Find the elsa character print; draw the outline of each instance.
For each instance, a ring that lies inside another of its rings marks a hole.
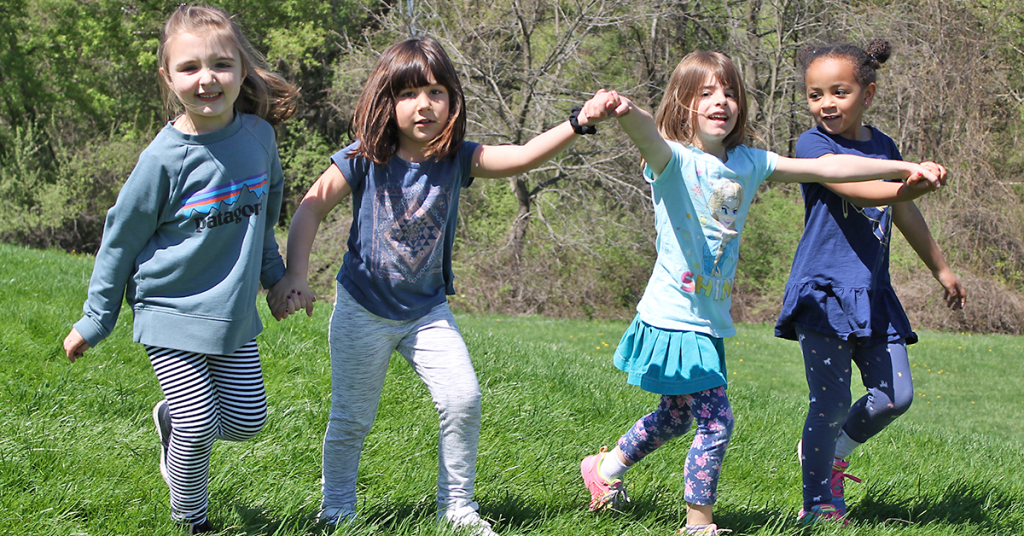
[[[744,197],[742,184],[728,179],[714,182],[712,195],[709,201],[709,205],[714,221],[717,225],[717,229],[713,233],[712,237],[720,241],[712,258],[710,245],[705,245],[705,262],[710,268],[710,275],[720,277],[723,271],[719,264],[727,247],[731,244],[733,239],[739,235],[739,231],[734,228]]]

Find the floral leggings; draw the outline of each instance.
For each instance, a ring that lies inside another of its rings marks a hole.
[[[717,485],[724,457],[735,422],[724,386],[689,395],[663,395],[657,409],[636,422],[628,432],[619,439],[618,446],[628,461],[635,463],[667,442],[686,433],[696,418],[697,430],[686,460],[685,469],[685,500],[691,504],[704,505],[713,505],[717,497]]]

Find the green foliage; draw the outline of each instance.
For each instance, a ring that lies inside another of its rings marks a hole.
[[[774,185],[762,190],[751,207],[743,233],[736,281],[736,285],[745,296],[749,293],[761,299],[752,302],[770,304],[773,308],[781,304],[782,296],[789,274],[794,253],[803,231],[803,221],[804,211],[802,199],[798,186],[789,187]],[[761,317],[758,311],[752,311],[755,317]],[[773,316],[777,312],[772,310],[767,316]]]
[[[131,342],[131,314],[126,311],[113,335],[72,365],[64,357],[60,341],[80,314],[93,258],[0,245],[0,424],[0,533],[63,536],[83,534],[178,535],[169,520],[168,491],[158,472],[158,442],[149,413],[162,394],[141,345]],[[579,460],[616,440],[634,421],[655,407],[657,396],[625,384],[624,374],[612,367],[611,355],[626,323],[459,315],[457,319],[476,367],[483,396],[483,415],[475,499],[500,534],[560,536],[674,534],[685,520],[682,466],[690,442],[687,437],[666,444],[626,474],[632,501],[619,513],[595,514],[586,511],[588,496],[579,477]],[[847,487],[851,524],[816,532],[846,536],[1018,536],[1024,523],[1023,482],[1006,474],[1024,454],[1024,427],[1019,418],[1022,387],[1010,370],[1019,370],[1020,341],[1018,337],[922,333],[922,341],[910,349],[917,396],[909,412],[853,454],[851,471],[864,481]],[[222,535],[320,535],[311,520],[320,502],[320,445],[327,419],[330,385],[326,338],[330,306],[320,302],[312,319],[299,315],[277,324],[259,303],[266,329],[259,339],[269,406],[269,421],[258,437],[243,443],[217,442],[212,453],[210,490],[211,519]],[[797,343],[773,339],[769,325],[740,325],[738,336],[726,340],[730,399],[737,423],[723,470],[715,521],[741,535],[796,536],[806,533],[794,521],[800,502],[799,470],[794,450],[806,409],[806,385]],[[435,523],[433,498],[437,476],[437,412],[416,373],[396,354],[390,363],[377,420],[362,452],[357,524],[339,534],[446,535]]]

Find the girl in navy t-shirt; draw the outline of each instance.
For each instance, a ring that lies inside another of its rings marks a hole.
[[[906,411],[914,399],[906,346],[918,340],[892,287],[888,273],[891,226],[896,225],[944,289],[948,307],[962,308],[967,293],[944,259],[913,199],[928,190],[908,187],[901,182],[878,182],[802,185],[805,202],[805,230],[797,249],[775,333],[778,337],[800,340],[810,392],[810,404],[799,448],[803,477],[803,506],[797,518],[806,525],[822,520],[841,520],[846,513],[844,482],[847,468],[850,453]],[[803,49],[798,57],[803,68],[809,108],[817,124],[798,138],[796,157],[821,159],[825,166],[833,155],[846,154],[893,160],[903,159],[891,138],[862,121],[876,93],[876,71],[892,52],[887,41],[875,40],[864,50],[852,44]],[[868,393],[851,405],[851,361],[857,364]],[[944,178],[945,170],[937,164],[928,164]]]

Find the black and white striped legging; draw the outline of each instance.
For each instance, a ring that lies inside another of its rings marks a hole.
[[[231,355],[200,354],[151,346],[145,346],[170,409],[172,431],[166,462],[172,517],[176,521],[200,522],[207,516],[209,464],[214,439],[241,441],[252,438],[260,431],[266,420],[266,399],[257,344],[254,339]]]

